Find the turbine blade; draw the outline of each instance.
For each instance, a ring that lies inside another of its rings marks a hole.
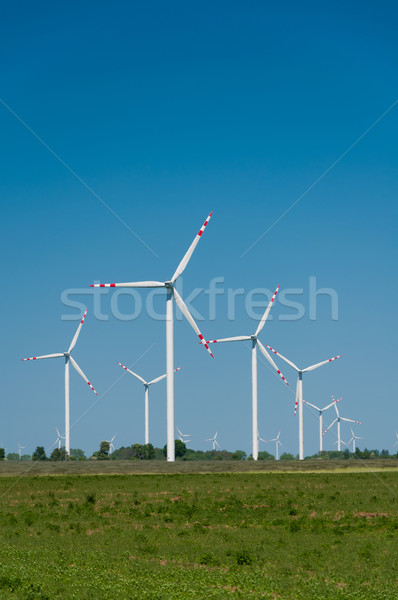
[[[150,385],[158,382],[162,380],[167,377],[167,374],[165,374],[161,376],[154,379],[147,383],[149,384],[146,385]],[[174,372],[180,371],[182,367],[180,367],[175,369],[174,368]]]
[[[286,384],[286,385],[290,385],[289,384],[269,354],[260,341],[257,338],[257,343],[260,350],[265,357],[267,359],[277,372],[281,378]]]
[[[321,408],[322,412],[326,410],[337,403],[341,400],[342,400],[342,397],[336,400],[333,400],[333,402],[329,404],[322,409]]]
[[[206,340],[206,344],[222,342],[243,341],[247,341],[252,339],[251,338],[250,336],[237,336],[235,337],[226,338],[211,340]]]
[[[69,347],[68,352],[69,353],[72,351],[76,344],[78,338],[84,321],[88,311],[87,307],[82,318],[79,324],[75,334],[73,338]]]
[[[300,369],[291,361],[282,355],[274,349],[268,345],[266,343],[266,347],[270,349],[274,354],[278,356],[288,364],[293,367],[296,371],[300,371]]]
[[[91,383],[85,375],[72,356],[69,356],[69,360],[70,360],[75,369],[81,376],[86,382],[90,387],[96,395],[98,395],[96,391]]]
[[[211,212],[204,223],[193,241],[191,245],[178,266],[171,280],[173,284],[177,279],[184,271],[200,239],[213,213]]]
[[[119,362],[118,363],[119,365],[127,371],[134,376],[139,380],[145,385],[147,385],[147,382],[140,376],[126,367],[126,366]]]
[[[60,353],[55,353],[57,354],[53,354],[38,356],[26,358],[20,359],[23,361],[35,360],[42,359],[55,358],[64,357],[64,354]]]
[[[213,355],[203,336],[200,331],[188,309],[176,289],[173,286],[172,290],[173,290],[174,297],[179,308],[198,336],[200,340],[206,348],[211,356],[213,357]]]
[[[165,284],[163,282],[153,281],[142,281],[140,282],[135,282],[117,283],[95,284],[91,284],[90,287],[122,287],[143,288],[154,288],[165,287]]]
[[[337,418],[323,431],[323,435],[325,435],[328,430],[339,420]]]
[[[304,403],[310,406],[319,411],[321,411],[321,409],[318,407],[314,405],[307,401],[303,400],[303,404]],[[322,412],[324,410],[326,409],[322,409]]]
[[[343,355],[339,355],[329,359],[316,364],[306,368],[301,372],[308,372],[314,370],[319,367],[323,365],[333,361],[341,357]]]
[[[297,412],[297,408],[299,400],[299,379],[297,379],[296,390],[295,405],[294,410],[294,414],[296,417]]]
[[[335,409],[337,416],[338,417],[340,416],[339,413],[336,402],[334,400],[333,396],[332,396]]]
[[[258,325],[255,335],[256,337],[260,333],[264,326],[277,294],[280,286],[278,285],[266,309],[263,316]]]
[[[339,418],[343,421],[350,422],[358,424],[362,424],[361,422],[354,420],[346,418],[341,417]]]

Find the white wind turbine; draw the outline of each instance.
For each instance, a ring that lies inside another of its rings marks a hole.
[[[61,450],[62,444],[62,440],[65,440],[65,435],[61,435],[57,427],[56,426],[57,437],[58,435],[56,442],[54,443],[58,443],[58,449]]]
[[[279,441],[280,432],[279,432],[276,438],[275,438],[268,440],[263,440],[261,437],[257,438],[265,443],[271,442],[275,442],[275,447],[276,445],[275,452],[276,460],[279,460],[279,446],[283,447],[283,444]]]
[[[189,439],[183,439],[186,438],[190,438],[193,436],[190,434],[183,434],[177,426],[176,429],[178,433],[178,437],[180,440],[181,441],[186,444],[190,443],[193,440]]]
[[[324,412],[332,406],[333,406],[334,402],[338,402],[343,399],[341,398],[340,398],[336,400],[333,399],[332,403],[329,404],[323,408],[322,409],[304,400],[302,402],[306,404],[317,410],[319,413],[319,436],[320,450],[318,451],[322,452],[323,450],[323,412]]]
[[[65,449],[67,454],[70,455],[70,405],[69,382],[69,362],[87,383],[97,396],[97,393],[92,385],[71,355],[72,350],[75,346],[88,310],[87,308],[80,322],[70,345],[66,352],[21,359],[24,361],[52,358],[65,358]]]
[[[251,341],[252,345],[252,441],[252,455],[254,460],[258,460],[258,404],[257,381],[257,347],[277,372],[285,383],[289,385],[285,378],[263,345],[258,338],[259,335],[264,326],[279,289],[278,285],[254,334],[247,336],[239,336],[212,340],[208,340],[207,343],[233,342],[238,341]]]
[[[20,444],[18,441],[18,448],[19,460],[21,460],[22,456],[22,452],[21,452],[25,447],[21,445]]]
[[[176,270],[171,280],[163,282],[155,281],[147,281],[124,283],[96,284],[91,285],[90,287],[121,287],[144,288],[166,288],[166,364],[167,386],[167,461],[175,462],[175,450],[174,433],[175,429],[174,420],[174,346],[173,323],[173,298],[187,320],[201,340],[204,339],[201,333],[188,309],[175,287],[175,283],[186,267],[211,217],[212,211],[201,228],[195,238]],[[212,357],[213,356],[206,343],[204,344]]]
[[[106,440],[105,440],[108,444],[109,442],[109,454],[112,454],[115,449],[114,446],[113,442],[117,434],[116,432],[110,441]]]
[[[152,380],[148,382],[146,381],[140,376],[128,368],[124,365],[122,363],[118,362],[120,366],[134,376],[143,383],[145,391],[145,444],[149,444],[149,386],[162,380],[168,376],[165,374]],[[182,367],[177,367],[179,368],[174,369],[174,372],[180,371]]]
[[[395,448],[397,445],[398,447],[398,432],[396,432],[396,438],[397,438],[393,446]]]
[[[216,430],[215,436],[214,434],[213,438],[206,439],[205,441],[209,441],[212,442],[212,449],[213,451],[216,450],[216,445],[221,451],[221,448],[216,438],[217,438],[218,433]]]
[[[341,437],[340,433],[341,425],[341,421],[348,422],[350,422],[358,424],[362,424],[361,422],[354,420],[346,418],[340,416],[338,408],[336,403],[334,403],[334,405],[336,412],[337,416],[335,420],[326,428],[323,435],[324,435],[330,430],[333,425],[337,422],[338,437],[337,439],[338,451],[341,451]]]
[[[274,354],[278,356],[298,372],[298,377],[296,389],[296,397],[294,414],[296,415],[298,404],[299,412],[299,460],[304,460],[303,427],[303,399],[302,378],[304,373],[312,371],[323,365],[331,362],[341,357],[342,355],[337,356],[308,367],[304,369],[297,367],[293,362],[289,360],[274,349],[267,345],[267,346]]]
[[[355,453],[356,449],[356,440],[359,439],[363,439],[362,437],[356,436],[355,435],[352,428],[350,426],[350,432],[351,430],[352,437],[347,444],[347,448],[352,441],[353,447],[353,453]]]

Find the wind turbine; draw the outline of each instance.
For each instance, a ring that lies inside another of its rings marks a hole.
[[[62,445],[61,440],[65,440],[65,436],[61,435],[57,427],[56,426],[56,430],[58,437],[55,443],[58,443],[58,449],[61,450]]]
[[[148,382],[146,381],[140,376],[128,368],[124,365],[122,363],[118,362],[119,365],[127,371],[134,376],[144,384],[145,394],[145,444],[149,444],[149,386],[162,380],[166,378],[167,374],[165,374],[152,380]],[[182,367],[178,367],[177,369],[174,369],[174,372],[180,371]]]
[[[216,450],[216,445],[221,451],[221,448],[219,444],[216,439],[218,434],[217,430],[215,434],[213,437],[213,438],[206,439],[205,441],[209,441],[212,442],[212,449],[213,451]]]
[[[337,416],[335,420],[326,428],[323,435],[325,435],[328,430],[337,422],[338,436],[337,442],[338,446],[338,451],[341,451],[341,442],[340,429],[341,421],[350,422],[358,424],[362,424],[361,422],[354,420],[346,418],[340,416],[336,403],[334,403],[334,405],[336,412]]]
[[[323,450],[323,418],[322,413],[328,409],[332,406],[334,402],[339,402],[342,398],[337,399],[339,400],[332,400],[334,401],[323,408],[322,409],[304,400],[303,399],[303,403],[307,404],[318,411],[319,413],[319,434],[320,450],[318,451],[322,452]]]
[[[252,447],[253,445],[252,453],[254,461],[258,459],[258,405],[257,382],[257,347],[277,372],[285,383],[289,385],[285,378],[263,345],[258,338],[259,335],[264,326],[279,289],[278,285],[262,317],[254,334],[247,336],[239,336],[227,338],[206,341],[209,343],[232,342],[239,341],[252,341]]]
[[[196,236],[191,245],[178,266],[171,280],[163,282],[155,281],[147,281],[124,283],[93,284],[89,287],[121,287],[144,288],[166,288],[166,365],[167,387],[167,461],[171,462],[175,462],[175,448],[174,433],[175,429],[174,420],[174,345],[173,322],[173,297],[177,305],[191,326],[199,337],[202,342],[204,339],[200,331],[188,309],[175,287],[175,283],[186,267],[212,215],[212,211]],[[208,352],[213,356],[207,344],[205,343]]]
[[[115,448],[114,447],[113,442],[117,434],[116,432],[110,441],[106,440],[105,440],[108,444],[109,442],[109,455],[110,453],[111,455]]]
[[[356,440],[359,439],[363,439],[362,437],[356,436],[355,435],[352,428],[350,426],[350,432],[351,430],[352,437],[347,444],[347,448],[349,444],[352,440],[353,448],[353,453],[355,453],[356,449]],[[398,439],[398,436],[397,437]]]
[[[19,459],[20,461],[22,457],[22,453],[21,450],[25,448],[23,445],[22,447],[18,441],[18,449]]]
[[[177,426],[176,429],[178,433],[178,437],[180,440],[181,441],[186,444],[190,443],[193,440],[189,439],[183,439],[186,438],[190,438],[191,436],[191,434],[183,434]]]
[[[347,441],[347,443],[342,440],[340,440],[341,444],[342,444],[348,448],[349,441],[348,443]],[[334,443],[333,441],[333,445],[338,444],[338,440],[337,439]],[[342,450],[337,450],[340,451]]]
[[[276,449],[275,450],[276,456],[276,460],[279,460],[279,444],[282,448],[283,446],[279,439],[280,433],[281,432],[279,432],[276,438],[268,440],[263,440],[263,439],[259,437],[258,439],[266,443],[271,442],[275,442]]]
[[[65,358],[65,449],[67,454],[70,455],[70,405],[69,382],[69,365],[70,363],[86,382],[96,395],[98,395],[96,391],[92,385],[71,355],[71,353],[76,344],[79,334],[88,311],[87,308],[80,322],[70,345],[66,352],[26,358],[21,360],[25,361],[52,358]]]
[[[267,345],[267,346],[274,354],[278,356],[298,372],[298,377],[296,391],[296,397],[294,414],[296,415],[297,411],[297,404],[299,409],[299,460],[304,460],[303,429],[303,396],[302,381],[303,373],[312,371],[323,365],[331,362],[341,357],[342,355],[337,356],[308,367],[304,369],[297,367],[293,362],[289,360],[274,349]]]
[[[396,432],[396,438],[397,438],[393,446],[394,447],[398,446],[398,432]]]

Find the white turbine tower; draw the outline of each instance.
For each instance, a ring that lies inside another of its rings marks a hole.
[[[275,442],[275,452],[276,460],[279,460],[279,446],[283,447],[283,444],[279,441],[280,432],[279,432],[276,438],[275,438],[268,440],[263,440],[262,438],[258,437],[258,439],[265,443],[274,442]]]
[[[212,213],[210,213],[176,270],[171,280],[163,282],[155,281],[147,281],[124,283],[96,284],[89,286],[92,287],[165,288],[166,290],[166,364],[167,386],[167,459],[170,463],[175,461],[175,452],[174,433],[175,429],[174,420],[174,345],[173,322],[173,298],[183,314],[202,342],[204,339],[200,331],[188,309],[181,297],[175,288],[175,283],[186,267],[211,217]],[[208,352],[213,356],[207,344],[205,343]]]
[[[116,432],[111,439],[112,440],[105,440],[108,444],[109,442],[109,454],[112,454],[115,448],[113,442],[117,434]]]
[[[352,428],[350,426],[350,432],[351,430],[352,437],[347,444],[347,448],[352,441],[353,447],[353,453],[355,453],[356,449],[356,440],[359,439],[363,439],[362,437],[356,436],[355,435]]]
[[[66,352],[21,359],[24,361],[52,358],[65,358],[65,449],[67,454],[70,455],[70,405],[69,382],[69,365],[70,363],[86,382],[97,396],[97,392],[92,385],[71,355],[71,353],[76,344],[78,338],[84,321],[87,314],[87,308],[80,322],[70,345]]]
[[[21,445],[20,444],[18,441],[18,448],[19,460],[21,460],[22,456],[22,452],[21,452],[25,447]]]
[[[204,440],[207,441],[212,442],[212,449],[213,451],[216,450],[216,445],[221,451],[221,448],[216,438],[217,438],[218,432],[216,431],[215,435],[211,438]]]
[[[238,341],[251,341],[252,345],[252,441],[252,453],[254,461],[258,459],[258,408],[257,375],[257,347],[277,372],[285,383],[289,385],[281,372],[263,345],[258,338],[259,335],[264,326],[279,289],[278,285],[254,334],[247,336],[239,336],[212,340],[208,340],[207,343],[233,342]]]
[[[361,422],[354,420],[346,418],[340,416],[338,408],[336,403],[334,403],[334,405],[336,412],[337,416],[335,420],[325,429],[324,434],[325,435],[328,430],[330,430],[333,425],[337,422],[338,437],[337,441],[338,447],[338,451],[341,451],[341,437],[340,433],[341,425],[341,421],[348,422],[350,422],[358,424],[362,424]]]
[[[396,438],[397,438],[393,446],[395,448],[397,445],[398,447],[398,432],[396,432]]]
[[[58,449],[61,450],[62,444],[61,440],[65,440],[65,435],[61,435],[57,427],[56,426],[57,437],[58,435],[56,442],[55,441],[56,445],[58,442]]]
[[[118,362],[119,365],[139,380],[143,383],[145,391],[145,444],[149,444],[149,386],[160,381],[164,379],[167,375],[165,374],[152,380],[148,382],[143,379],[143,378],[128,368],[124,365],[122,363]],[[182,367],[178,367],[177,369],[174,369],[174,372],[180,371]]]
[[[296,391],[296,397],[294,414],[296,415],[298,404],[299,412],[299,460],[304,460],[303,426],[303,399],[302,378],[304,373],[312,371],[323,365],[331,362],[341,357],[342,355],[337,356],[308,367],[304,369],[297,367],[293,362],[289,360],[274,349],[267,345],[267,346],[274,354],[278,356],[298,372],[298,377]]]
[[[177,426],[176,428],[178,437],[180,440],[181,441],[186,444],[190,443],[193,440],[189,439],[183,439],[186,438],[190,438],[192,437],[191,434],[183,434]]]
[[[323,412],[324,412],[332,406],[333,406],[334,402],[339,402],[342,398],[337,399],[339,400],[332,400],[334,401],[323,408],[322,409],[304,400],[302,402],[306,404],[317,410],[319,413],[319,436],[320,450],[318,451],[322,452],[323,450]]]

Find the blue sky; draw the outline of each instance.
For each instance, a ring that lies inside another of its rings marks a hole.
[[[122,322],[111,315],[111,292],[102,301],[102,311],[110,320],[95,319],[91,282],[169,279],[210,210],[214,215],[183,277],[184,298],[197,288],[207,289],[213,277],[223,278],[223,289],[244,289],[236,298],[235,320],[227,319],[228,293],[217,297],[215,320],[209,320],[209,298],[202,291],[191,304],[204,318],[198,323],[207,338],[253,333],[262,308],[253,319],[245,310],[245,296],[255,288],[303,289],[297,298],[306,312],[300,320],[280,320],[295,311],[276,303],[260,338],[303,367],[341,353],[343,357],[304,379],[304,397],[316,405],[326,405],[332,394],[343,397],[340,414],[364,422],[354,430],[365,439],[358,445],[392,449],[398,422],[394,374],[395,368],[397,221],[397,147],[398,104],[388,110],[398,98],[396,78],[398,11],[394,2],[368,2],[290,2],[144,3],[70,2],[67,7],[45,2],[10,4],[4,8],[0,28],[2,83],[0,113],[1,141],[1,245],[3,269],[1,372],[2,421],[0,439],[9,451],[16,451],[18,440],[31,453],[38,444],[48,447],[56,439],[55,427],[64,428],[63,361],[19,362],[21,357],[66,350],[77,325],[80,313],[61,301],[64,290],[81,289],[75,298],[90,309],[73,355],[99,391],[101,399],[82,417],[96,399],[76,373],[71,372],[72,445],[90,453],[117,431],[116,446],[143,441],[143,391],[140,383],[120,372],[117,361],[133,366],[144,378],[153,378],[165,371],[165,326],[142,311],[136,319]],[[206,449],[205,439],[218,430],[222,448],[251,450],[251,357],[244,344],[216,346],[211,360],[185,321],[175,321],[175,364],[184,367],[176,377],[176,425],[193,436],[193,447]],[[293,397],[263,364],[259,364],[259,426],[262,438],[274,437],[280,429],[285,451],[298,452],[298,424],[293,415]],[[165,444],[165,386],[163,382],[151,390],[150,440],[159,447]],[[318,288],[332,288],[338,296],[338,320],[332,320],[329,297],[318,297],[316,320],[309,319],[309,278],[314,277]],[[305,454],[317,452],[317,418],[305,410]],[[355,143],[354,147],[273,227],[274,222]],[[32,131],[78,175],[80,181],[33,135]],[[294,390],[296,374],[279,361],[281,367]],[[119,308],[127,313],[134,308],[131,298],[121,298]],[[332,432],[324,440],[329,449],[336,438]],[[128,227],[112,215],[98,197],[110,207]],[[160,313],[165,305],[159,297],[154,304]],[[249,247],[272,226],[271,230],[248,252]],[[352,436],[342,428],[343,441]]]

